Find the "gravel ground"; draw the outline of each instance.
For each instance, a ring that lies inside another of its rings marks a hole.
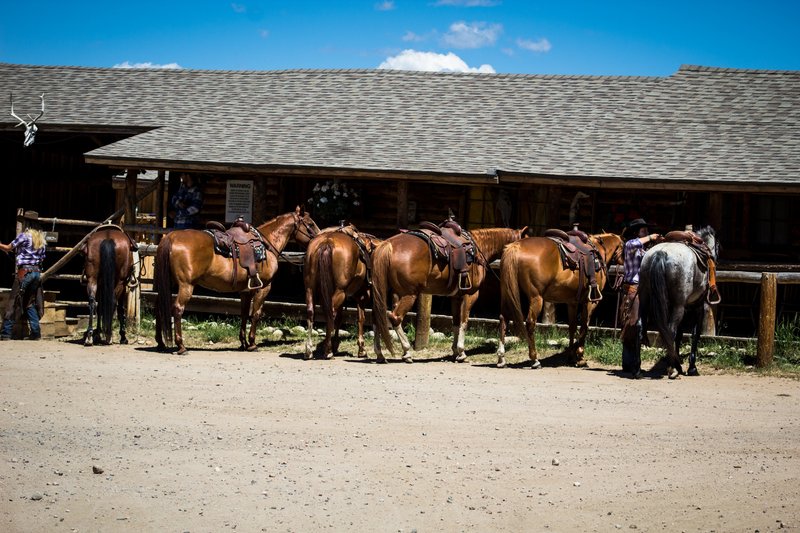
[[[143,345],[84,348],[75,343],[10,341],[0,344],[0,531],[404,531],[773,531],[800,526],[800,386],[796,380],[756,376],[704,375],[696,378],[628,380],[609,368],[506,368],[428,360],[380,365],[347,356],[304,362],[299,348],[274,346],[252,354],[222,349],[194,349],[185,356],[158,353]]]

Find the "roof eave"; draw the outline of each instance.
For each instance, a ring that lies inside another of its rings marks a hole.
[[[196,161],[143,158],[127,158],[85,154],[85,162],[92,164],[103,165],[114,168],[138,168],[150,170],[221,173],[235,175],[245,174],[249,175],[314,177],[349,178],[416,181],[476,185],[494,185],[498,183],[497,177],[490,174],[477,174],[430,172],[419,171],[364,169],[356,168],[274,165]]]

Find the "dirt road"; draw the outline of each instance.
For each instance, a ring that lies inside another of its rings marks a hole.
[[[420,531],[770,531],[800,527],[800,384],[793,380],[747,376],[707,375],[695,378],[632,381],[598,368],[505,369],[440,362],[379,365],[345,357],[329,361],[302,361],[300,353],[193,350],[186,357],[159,354],[141,346],[85,348],[60,341],[0,343],[0,531]]]

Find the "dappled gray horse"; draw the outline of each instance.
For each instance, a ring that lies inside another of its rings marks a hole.
[[[697,376],[696,360],[697,346],[704,321],[704,305],[709,287],[707,269],[703,268],[702,261],[690,246],[679,242],[664,242],[653,247],[646,253],[641,264],[639,288],[642,330],[645,334],[650,328],[658,331],[667,350],[668,374],[671,380],[683,373],[679,351],[684,327],[692,326],[692,339],[688,373]],[[711,258],[716,262],[718,251],[718,244],[714,229],[707,225],[695,232],[704,241],[711,253]]]

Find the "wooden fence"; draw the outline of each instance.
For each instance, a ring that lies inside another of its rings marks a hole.
[[[721,283],[743,283],[760,285],[760,312],[757,337],[757,365],[762,367],[773,362],[777,308],[777,284],[800,284],[800,272],[764,272],[733,270],[722,270],[717,272],[717,281]],[[416,328],[415,349],[426,347],[432,318],[431,313],[432,296],[420,295],[415,316]],[[41,275],[44,282],[48,279],[79,280],[81,276],[72,274],[58,274],[59,270],[77,254],[90,232],[73,247],[52,247],[48,250],[65,254]],[[238,298],[225,298],[196,296],[192,298],[195,304],[189,306],[189,310],[238,314]],[[265,307],[266,314],[290,315],[300,318],[305,317],[305,304],[297,304],[268,302]],[[42,217],[39,221],[45,225],[65,225],[94,228],[104,222],[50,218]],[[130,233],[165,234],[172,230],[150,225],[124,224],[123,228]],[[153,293],[147,292],[141,295],[138,286],[135,293],[132,318],[139,324],[139,312],[141,299],[154,299]],[[300,252],[285,252],[279,261],[302,264],[304,254]],[[155,256],[156,244],[141,243],[139,250],[140,258]],[[125,211],[130,212],[130,207],[126,206],[106,217],[105,221],[118,219]],[[156,181],[137,196],[137,201],[151,193],[160,184]],[[143,278],[144,283],[151,283],[153,278]],[[71,305],[79,305],[83,302],[65,302]],[[613,275],[618,267],[614,266],[610,268]],[[497,268],[499,262],[495,261],[491,267]]]

